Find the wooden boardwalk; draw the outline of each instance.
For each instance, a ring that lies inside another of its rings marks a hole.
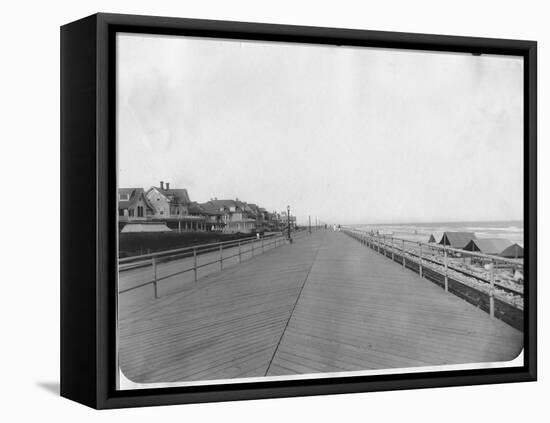
[[[260,376],[365,370],[431,365],[507,361],[516,357],[523,347],[522,333],[429,282],[338,232],[317,232],[294,243],[274,249],[241,264],[204,278],[184,291],[129,307],[121,307],[119,319],[119,359],[122,372],[132,381],[142,383],[205,380]]]

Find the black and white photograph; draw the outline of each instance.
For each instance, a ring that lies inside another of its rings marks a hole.
[[[118,390],[129,389],[423,372],[523,366],[524,332],[524,60],[519,56],[428,51],[130,33],[116,34],[116,100],[117,202],[118,236],[117,323]]]
[[[181,421],[208,423],[344,423],[350,421],[417,423],[533,423],[545,420],[550,389],[550,366],[543,363],[550,348],[548,291],[550,240],[550,141],[550,28],[546,4],[540,1],[502,2],[415,0],[366,1],[142,0],[95,0],[43,2],[30,0],[4,4],[2,30],[2,178],[5,196],[2,211],[2,421],[61,422],[146,423]]]

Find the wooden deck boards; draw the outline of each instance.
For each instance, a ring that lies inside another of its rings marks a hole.
[[[521,351],[523,340],[522,333],[498,320],[490,319],[487,314],[386,258],[364,247],[342,233],[319,232],[294,243],[271,250],[248,261],[202,279],[182,292],[120,310],[120,366],[125,375],[135,382],[167,382],[323,372],[331,372],[460,363],[511,360]]]

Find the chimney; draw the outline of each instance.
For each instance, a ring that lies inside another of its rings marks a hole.
[[[160,189],[164,190],[164,182],[162,181],[160,181]]]
[[[171,189],[168,187],[170,187],[170,183],[168,182],[166,182],[166,190],[167,190]]]

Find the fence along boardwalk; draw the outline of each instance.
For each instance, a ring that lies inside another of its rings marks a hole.
[[[397,266],[388,259],[366,248],[342,233],[318,232],[293,243],[267,252],[247,262],[202,279],[191,289],[120,311],[120,366],[126,377],[139,383],[203,380],[303,373],[331,372],[460,363],[504,361],[513,359],[522,350],[523,336],[521,332],[496,319],[410,271]]]
[[[156,271],[157,277],[162,279],[157,283],[157,295],[166,296],[176,292],[195,287],[195,279],[219,272],[222,267],[219,259],[223,257],[223,268],[226,269],[286,243],[281,235],[266,238],[230,241],[214,244],[197,246],[196,259],[193,253],[193,247],[172,251],[185,256],[167,261],[163,260],[164,254],[170,254],[163,251],[157,260]],[[150,258],[143,259],[138,258],[126,258],[123,266],[130,264],[130,268],[119,273],[118,285],[119,289],[119,307],[123,310],[127,310],[136,304],[139,308],[144,302],[149,301],[155,297],[154,280],[154,272]],[[220,244],[225,244],[222,251],[218,250]],[[135,267],[135,261],[144,265]],[[193,272],[195,265],[198,273]]]

